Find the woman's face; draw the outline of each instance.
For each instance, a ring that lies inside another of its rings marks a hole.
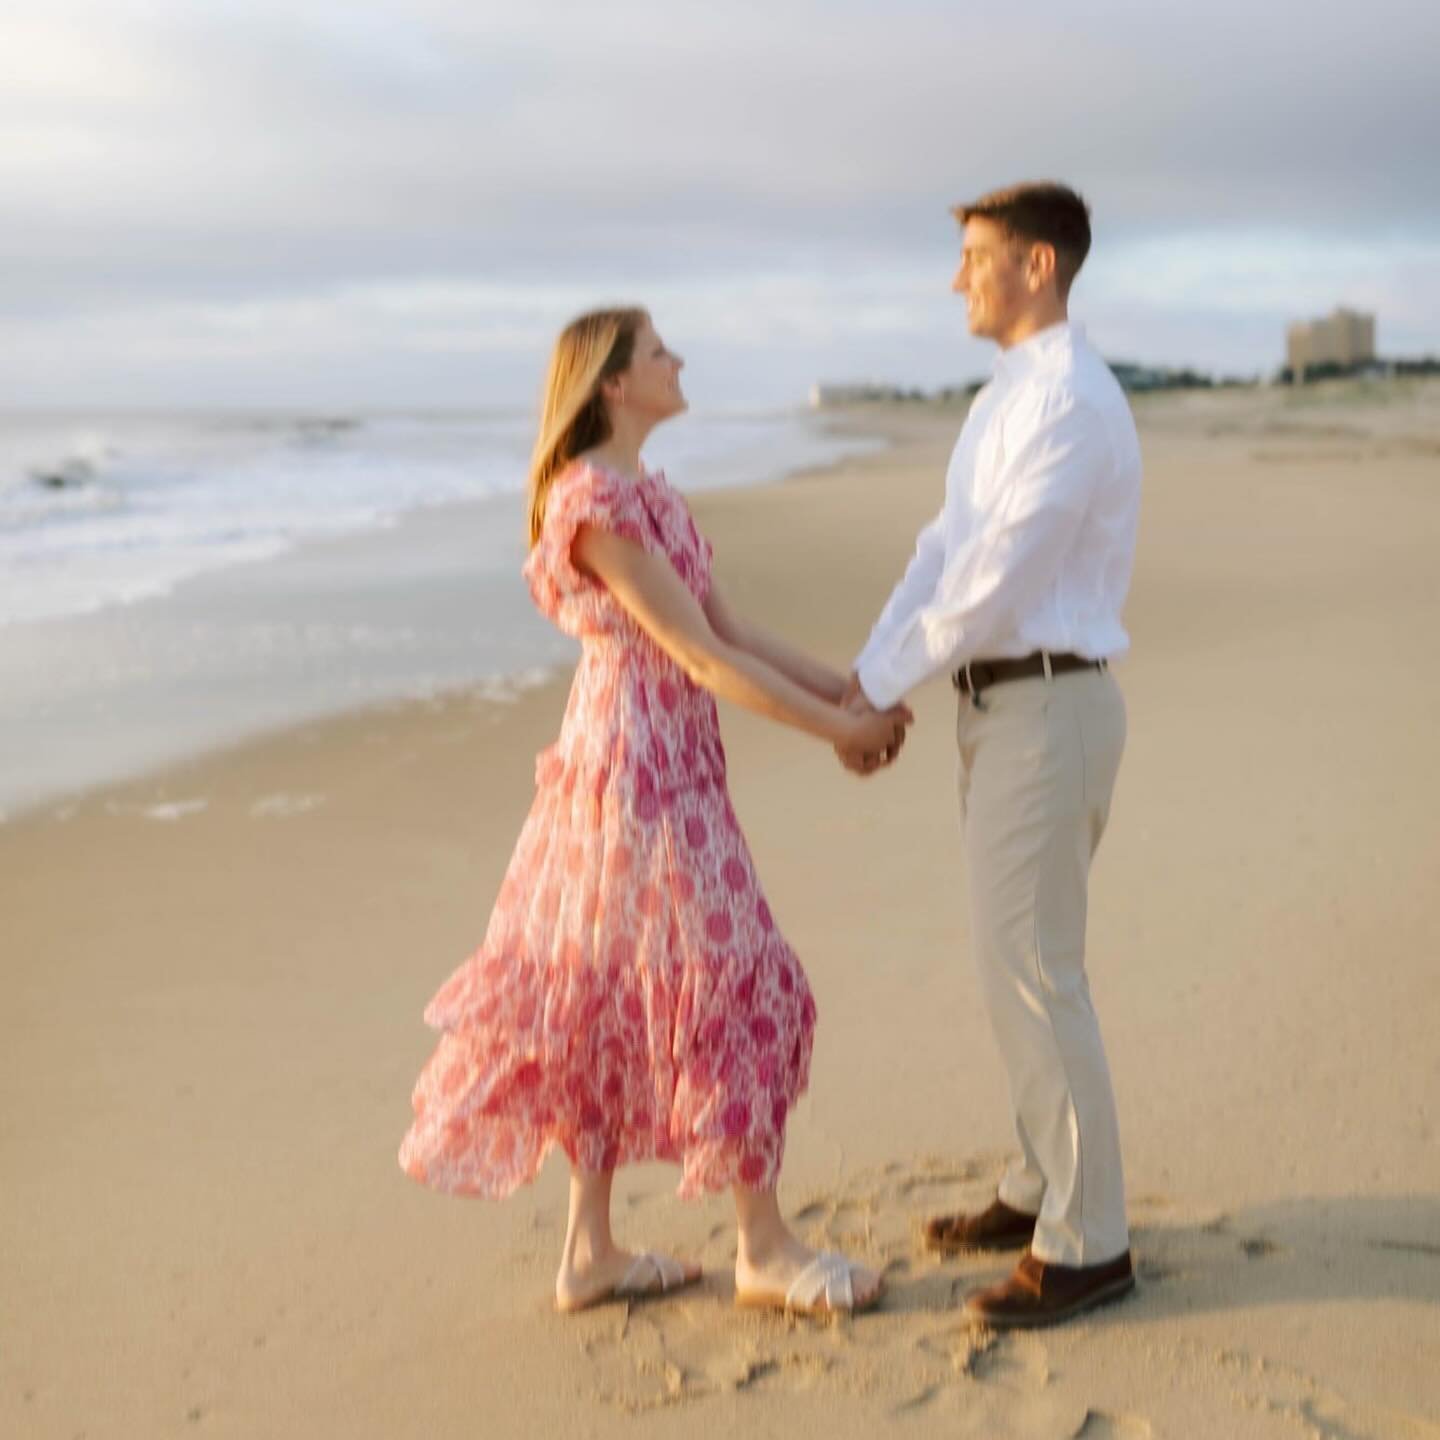
[[[679,383],[679,375],[684,363],[682,358],[670,351],[647,319],[636,334],[629,368],[616,378],[614,395],[616,403],[645,417],[654,423],[684,411],[688,406]]]

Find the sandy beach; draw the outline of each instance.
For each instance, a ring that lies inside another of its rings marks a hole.
[[[566,1212],[563,1157],[505,1205],[439,1198],[397,1170],[412,1081],[433,1045],[420,1009],[480,937],[533,787],[533,756],[556,734],[569,674],[544,685],[353,713],[71,799],[0,826],[5,998],[0,1021],[0,1435],[74,1439],[751,1435],[1059,1437],[1440,1437],[1440,765],[1440,675],[1432,654],[1440,623],[1440,384],[1355,382],[1307,389],[1203,392],[1138,402],[1147,484],[1125,664],[1130,742],[1091,889],[1090,972],[1119,1098],[1139,1291],[1131,1301],[1053,1332],[1004,1336],[966,1326],[958,1299],[1009,1262],[925,1256],[916,1230],[930,1212],[987,1202],[1011,1141],[1005,1086],[969,960],[954,790],[954,691],[939,681],[913,696],[919,723],[898,766],[861,783],[815,741],[724,709],[732,793],[781,926],[805,962],[821,1012],[810,1092],[791,1120],[782,1200],[805,1234],[885,1267],[890,1292],[879,1314],[820,1327],[734,1311],[732,1204],[675,1200],[676,1172],[645,1166],[617,1181],[619,1239],[702,1259],[706,1282],[678,1299],[558,1318],[548,1302]],[[963,412],[914,406],[855,418],[892,436],[892,448],[765,488],[702,493],[693,505],[738,605],[840,667],[848,664],[941,496],[944,463]]]

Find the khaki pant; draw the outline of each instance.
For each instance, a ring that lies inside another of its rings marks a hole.
[[[962,695],[958,717],[959,793],[971,906],[972,943],[983,991],[1008,1076],[1021,1154],[1002,1179],[999,1198],[1015,1208],[1040,1215],[1032,1248],[1038,1258],[1067,1265],[1092,1265],[1112,1259],[1129,1248],[1118,1127],[1109,1071],[1084,967],[1088,871],[1105,826],[1125,739],[1125,707],[1109,669],[1010,681],[981,692],[980,708]]]

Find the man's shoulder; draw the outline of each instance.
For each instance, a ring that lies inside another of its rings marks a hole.
[[[1091,427],[1106,434],[1112,443],[1128,449],[1135,435],[1135,419],[1126,393],[1113,372],[1097,351],[1081,339],[1056,358],[1056,363],[1031,377],[1026,398],[1021,402],[1024,412],[1036,426],[1059,425]]]
[[[1073,355],[1065,355],[1023,377],[1004,397],[1005,423],[1040,426],[1056,423],[1103,419],[1114,404],[1114,397],[1104,381],[1109,370],[1101,365],[1104,375],[1096,373],[1087,361]]]
[[[1071,352],[1071,369],[1074,385],[1085,397],[1102,407],[1109,408],[1120,407],[1129,413],[1129,403],[1127,395],[1111,367],[1094,347],[1082,339],[1073,346]]]
[[[1018,446],[1030,437],[1062,431],[1076,439],[1086,435],[1126,467],[1138,452],[1138,436],[1128,398],[1111,370],[1096,352],[1077,346],[1066,355],[1054,357],[1054,362],[1029,374],[1007,394],[1000,423],[1009,440]]]

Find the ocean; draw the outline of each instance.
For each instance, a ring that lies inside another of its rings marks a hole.
[[[238,414],[0,415],[0,816],[314,716],[480,685],[499,699],[568,662],[575,649],[533,611],[518,571],[524,555],[524,482],[534,422],[525,414]],[[821,417],[802,413],[683,416],[654,432],[645,460],[683,490],[760,483],[876,446],[876,441],[827,429]]]

